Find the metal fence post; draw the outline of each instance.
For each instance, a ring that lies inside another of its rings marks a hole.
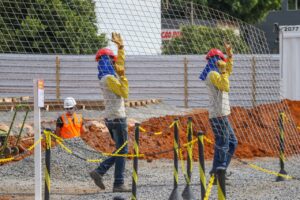
[[[140,125],[139,123],[135,123],[135,134],[134,149],[134,153],[136,156],[134,158],[133,164],[132,187],[132,195],[131,199],[134,200],[138,199],[137,198],[136,195],[137,191],[138,173],[138,165],[139,147],[139,133]]]
[[[174,122],[174,146],[174,170],[173,174],[174,178],[174,185],[173,190],[169,198],[169,200],[179,200],[178,187],[178,160],[179,142],[178,125],[178,119],[175,119]]]
[[[225,178],[225,172],[227,171],[223,170],[217,170],[216,175],[217,173],[217,180],[218,196],[218,200],[226,200],[226,193]]]
[[[188,141],[187,150],[187,177],[185,177],[186,179],[186,186],[182,194],[183,199],[188,200],[196,199],[193,194],[190,187],[191,182],[192,164],[192,144],[192,117],[188,117],[187,136]]]
[[[204,151],[204,147],[203,132],[200,131],[198,134],[198,148],[199,166],[200,181],[201,189],[201,199],[203,200],[205,196],[206,190],[206,184],[205,167]]]
[[[50,175],[51,155],[51,138],[50,131],[52,130],[46,130],[48,129],[44,130],[46,141],[45,161],[45,194],[45,200],[49,200],[50,198],[50,190],[51,186]]]
[[[279,140],[279,147],[280,157],[279,155],[280,163],[280,169],[279,174],[287,175],[287,173],[284,168],[284,166],[285,154],[284,156],[285,150],[284,133],[284,120],[285,114],[282,112],[280,112],[279,115],[279,127],[280,131]],[[281,176],[277,176],[276,181],[284,181],[285,179],[285,178]]]

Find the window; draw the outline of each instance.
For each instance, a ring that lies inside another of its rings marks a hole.
[[[288,10],[300,10],[300,0],[288,0]]]

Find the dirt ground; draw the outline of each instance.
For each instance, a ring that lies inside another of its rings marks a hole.
[[[300,152],[300,140],[295,140],[295,131],[300,132],[300,129],[296,127],[300,125],[300,101],[291,101],[287,100],[282,103],[263,105],[251,109],[247,109],[240,107],[233,107],[230,119],[234,130],[239,141],[239,144],[235,155],[240,158],[267,157],[277,156],[278,153],[277,148],[272,148],[278,146],[278,136],[279,132],[278,121],[278,114],[280,110],[286,112],[285,131],[285,139],[287,144],[286,149],[286,154],[294,154]],[[194,139],[199,131],[204,131],[206,136],[209,140],[213,141],[213,135],[208,120],[208,111],[200,109],[195,109],[189,114],[177,116],[167,116],[155,118],[151,118],[141,123],[141,127],[146,131],[141,133],[139,142],[140,148],[140,153],[145,154],[144,159],[150,161],[154,159],[166,158],[173,159],[173,128],[169,127],[176,117],[180,120],[179,127],[180,144],[182,145],[187,142],[186,135],[188,117],[192,117]],[[81,136],[86,143],[98,151],[107,152],[112,152],[114,149],[114,143],[110,137],[108,131],[103,122],[87,121],[88,127],[88,131]],[[130,152],[133,153],[134,125],[134,119],[129,119],[129,142]],[[205,147],[205,158],[210,159],[213,155],[213,144],[206,142]],[[20,147],[21,153],[26,148],[33,144],[33,138],[23,138]],[[196,142],[193,149],[195,155],[194,160],[197,160],[197,144]],[[15,143],[15,138],[10,138],[11,143]],[[20,156],[17,160],[21,160],[24,156]],[[185,152],[182,157],[186,158]],[[263,137],[260,133],[264,133]],[[33,153],[31,152],[26,156]]]

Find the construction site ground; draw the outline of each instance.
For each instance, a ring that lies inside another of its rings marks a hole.
[[[193,127],[194,137],[199,130],[204,131],[208,139],[213,141],[213,136],[208,121],[208,114],[206,110],[198,109],[185,109],[175,108],[162,103],[160,104],[127,109],[129,130],[129,141],[130,153],[133,153],[134,124],[139,121],[145,132],[140,133],[140,152],[147,155],[139,161],[138,199],[167,199],[172,190],[173,182],[173,130],[169,127],[175,117],[180,119],[180,136],[181,144],[186,143],[186,123],[189,116],[193,118]],[[239,107],[233,107],[230,120],[234,122],[233,128],[240,142],[236,153],[237,157],[250,163],[254,163],[263,168],[279,171],[278,150],[269,147],[276,145],[276,139],[279,133],[277,124],[279,111],[287,111],[287,130],[295,130],[300,134],[300,130],[296,127],[300,125],[300,101],[287,101],[275,105],[264,105],[251,110]],[[88,172],[96,167],[98,163],[89,163],[77,158],[73,155],[69,154],[53,142],[51,162],[51,199],[112,199],[117,195],[129,199],[131,194],[112,194],[113,168],[105,177],[107,188],[104,192],[97,188],[89,177]],[[300,199],[298,192],[300,185],[299,180],[292,180],[281,182],[275,182],[276,177],[274,175],[258,171],[234,159],[229,170],[232,174],[229,178],[230,184],[227,188],[227,199]],[[34,163],[32,151],[12,162],[4,163],[0,167],[0,199],[34,199]],[[101,152],[113,152],[114,144],[101,118],[103,113],[99,111],[84,111],[85,123],[87,130],[81,137],[66,142],[66,146],[83,157],[92,158],[99,158],[99,154],[95,150]],[[293,165],[300,159],[288,152],[297,152],[299,157],[300,141],[295,141],[288,131],[286,142],[289,143],[287,151],[286,171],[293,176],[300,177],[300,171]],[[198,153],[197,144],[193,150],[194,167],[193,171],[192,190],[199,200],[200,192],[198,166],[197,161]],[[32,123],[27,123],[26,132],[20,144],[21,152],[33,144],[33,136]],[[46,112],[42,114],[42,127],[55,128],[55,120],[59,113]],[[213,144],[205,143],[206,172],[210,169],[213,153]],[[182,192],[185,184],[182,171],[187,164],[180,161],[179,191]],[[126,169],[126,182],[131,185],[132,161],[129,158]],[[253,130],[261,132],[268,129],[269,139],[264,142],[263,137],[253,134]],[[215,186],[212,191],[211,199],[218,198]],[[13,115],[10,111],[3,114],[9,119]],[[15,142],[15,135],[10,138],[11,145]],[[30,113],[28,121],[32,121],[32,113]],[[183,159],[186,159],[186,152],[183,152]],[[157,154],[162,151],[169,151],[165,153]],[[283,106],[287,104],[289,111]],[[1,126],[9,126],[6,122]],[[243,134],[248,131],[249,135]]]

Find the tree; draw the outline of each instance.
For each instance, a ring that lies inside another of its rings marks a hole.
[[[225,52],[223,45],[224,39],[231,44],[233,48],[235,53],[243,54],[244,53],[249,53],[250,49],[244,40],[239,36],[235,34],[233,30],[229,29],[224,30],[216,27],[212,28],[212,27],[201,26],[191,25],[186,25],[181,27],[181,32],[182,32],[181,36],[173,39],[169,41],[165,41],[163,45],[163,54],[180,54],[184,55],[187,54],[205,54],[212,48],[218,48]]]
[[[49,1],[45,0],[30,0],[26,1],[20,0],[11,0],[9,1],[1,1],[0,6],[0,53],[44,53],[67,54],[88,54],[95,53],[98,49],[107,45],[107,40],[104,34],[97,34],[95,7],[93,0],[53,0]]]
[[[268,15],[269,11],[279,9],[281,5],[281,0],[227,0],[223,1],[215,0],[208,0],[208,6],[219,10],[225,12],[246,22],[251,23],[253,24],[261,21]]]
[[[187,2],[192,2],[196,4],[200,4],[205,5],[211,8],[222,11],[232,16],[242,20],[246,22],[254,24],[263,20],[271,10],[276,10],[280,8],[281,4],[281,0],[222,0],[224,1],[216,0],[164,0],[169,2],[169,4],[182,5],[188,5]]]

